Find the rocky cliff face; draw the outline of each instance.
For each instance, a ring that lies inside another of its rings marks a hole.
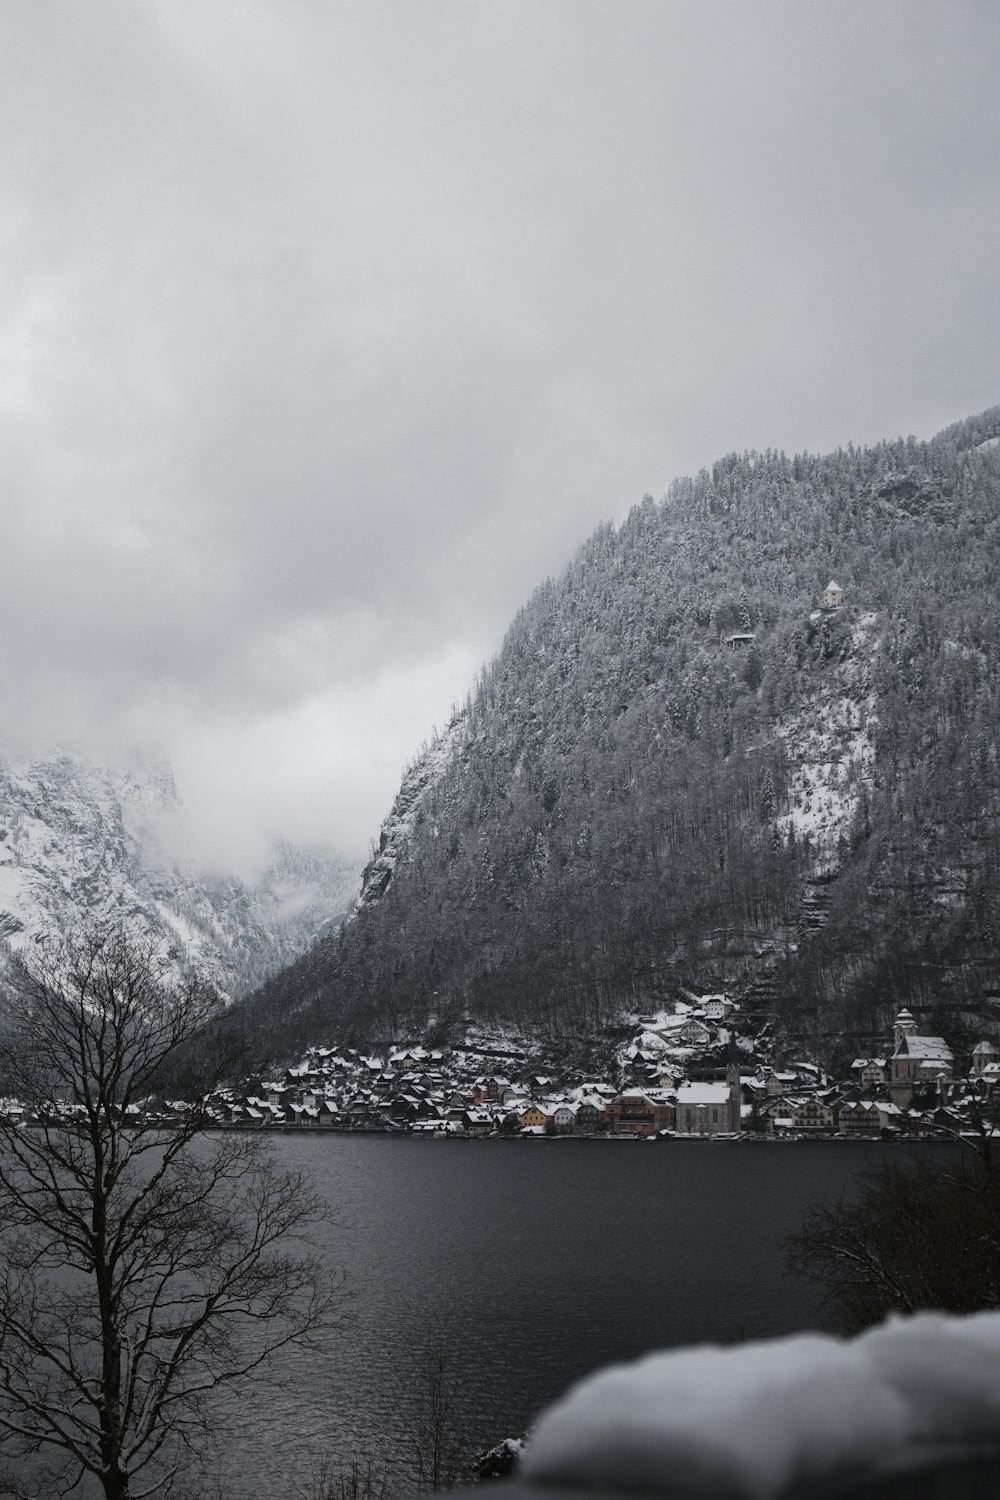
[[[272,865],[253,887],[239,879],[200,875],[185,853],[186,824],[171,773],[165,767],[135,764],[118,770],[88,763],[62,752],[26,761],[0,763],[0,936],[15,950],[41,936],[58,933],[83,920],[124,922],[166,941],[180,970],[195,969],[227,996],[237,996],[292,959],[348,909],[358,882],[353,865],[316,851],[277,847]]]
[[[423,749],[404,773],[400,789],[380,830],[378,841],[363,872],[357,909],[362,910],[374,905],[386,892],[399,862],[405,858],[415,828],[421,820],[434,788],[447,771],[450,763],[463,738],[464,715],[458,714],[444,733]]]

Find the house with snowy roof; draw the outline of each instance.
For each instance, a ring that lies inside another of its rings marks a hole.
[[[653,1136],[658,1130],[671,1127],[674,1123],[675,1111],[674,1099],[665,1090],[632,1088],[623,1091],[608,1103],[606,1110],[608,1127],[611,1134],[622,1135]]]
[[[478,1077],[475,1081],[473,1093],[475,1104],[492,1103],[502,1100],[505,1093],[511,1086],[511,1081],[505,1077],[495,1074]]]
[[[861,1088],[866,1091],[872,1091],[883,1087],[888,1079],[888,1072],[887,1061],[883,1056],[879,1058],[857,1058],[852,1063],[852,1072],[856,1075]]]
[[[497,1128],[497,1120],[494,1113],[485,1109],[472,1108],[465,1111],[462,1120],[465,1134],[469,1136],[479,1136],[486,1135]]]
[[[306,1061],[290,1066],[286,1070],[284,1082],[287,1088],[305,1087],[321,1078],[320,1072]]]
[[[576,1130],[583,1132],[590,1132],[595,1131],[607,1124],[606,1102],[600,1095],[588,1094],[578,1100],[576,1108]]]
[[[421,1047],[414,1047],[391,1051],[388,1060],[388,1067],[398,1071],[407,1071],[420,1066],[427,1059],[428,1053]]]
[[[1000,1061],[993,1061],[986,1063],[978,1077],[978,1081],[987,1089],[989,1097],[994,1098],[1000,1090]]]
[[[836,1128],[837,1113],[830,1104],[814,1096],[802,1099],[789,1109],[792,1130],[815,1133],[822,1131],[832,1131]]]
[[[286,1110],[286,1123],[304,1128],[310,1127],[319,1123],[319,1109],[314,1105],[295,1103],[288,1103]]]
[[[419,1118],[426,1117],[434,1112],[425,1100],[413,1094],[403,1093],[393,1097],[389,1105],[389,1116],[398,1123],[408,1124]]]
[[[850,1133],[858,1132],[875,1133],[879,1130],[878,1118],[873,1101],[856,1099],[842,1103],[839,1113],[839,1123],[841,1130]]]
[[[544,1129],[553,1123],[552,1114],[548,1106],[529,1100],[520,1113],[522,1129],[534,1129],[539,1128]]]
[[[644,1078],[651,1068],[655,1066],[658,1061],[658,1053],[639,1047],[628,1056],[627,1063],[627,1069],[632,1076],[638,1078]]]
[[[895,1104],[879,1100],[856,1100],[842,1105],[839,1114],[840,1128],[850,1134],[857,1133],[878,1134],[884,1129],[899,1126],[904,1112]]]
[[[980,1078],[988,1066],[996,1063],[1000,1055],[995,1045],[987,1039],[980,1041],[973,1050],[972,1057],[972,1073],[974,1078]]]
[[[562,1100],[556,1104],[553,1113],[553,1123],[557,1133],[566,1134],[574,1132],[577,1126],[577,1113],[579,1106],[578,1101]]]
[[[831,579],[821,597],[821,607],[825,609],[833,609],[841,607],[844,602],[844,591],[835,579]]]

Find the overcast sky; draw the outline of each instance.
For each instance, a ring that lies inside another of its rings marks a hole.
[[[596,525],[733,448],[820,449],[912,432],[919,436],[1000,400],[1000,9],[993,0],[389,0],[0,0],[0,434],[2,513],[0,685],[8,739],[164,744],[213,862],[248,869],[273,833],[364,851],[391,799],[403,765],[466,690],[533,586],[559,569]]]

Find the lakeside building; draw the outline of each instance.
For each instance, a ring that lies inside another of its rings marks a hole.
[[[889,1061],[889,1092],[894,1104],[905,1107],[911,1103],[917,1082],[937,1081],[940,1085],[952,1079],[954,1059],[952,1051],[942,1037],[917,1034],[915,1017],[905,1008],[897,1014],[894,1023],[895,1049]]]
[[[644,1136],[652,1136],[662,1129],[670,1129],[675,1123],[675,1102],[672,1092],[666,1090],[634,1088],[624,1091],[607,1104],[606,1113],[609,1132],[613,1134]]]
[[[677,1089],[676,1110],[676,1130],[679,1135],[700,1136],[724,1133],[737,1133],[740,1129],[740,1098],[738,1088],[735,1092],[730,1081],[724,1082],[704,1082],[684,1084]]]

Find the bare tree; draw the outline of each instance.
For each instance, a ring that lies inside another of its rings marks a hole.
[[[786,1265],[795,1275],[821,1283],[830,1319],[840,1331],[852,1333],[882,1320],[889,1312],[933,1308],[962,1313],[1000,1306],[1000,1172],[988,1151],[962,1152],[944,1163],[922,1157],[909,1163],[887,1162],[867,1173],[859,1196],[836,1203],[815,1202],[808,1206],[798,1230],[786,1240]]]
[[[19,1464],[21,1494],[65,1494],[92,1476],[109,1500],[166,1494],[206,1447],[212,1393],[261,1371],[279,1347],[306,1342],[337,1315],[341,1280],[326,1271],[310,1235],[328,1211],[299,1174],[279,1169],[261,1138],[241,1132],[205,1137],[207,1099],[223,1065],[205,1066],[195,1099],[168,1125],[149,1109],[149,1098],[184,1049],[190,1057],[214,1002],[197,982],[172,982],[155,946],[116,930],[90,932],[71,943],[46,944],[13,971],[0,1041],[0,1091],[9,1096],[0,1111],[0,1448]]]
[[[428,1334],[421,1356],[414,1414],[406,1431],[411,1457],[414,1483],[419,1494],[453,1488],[469,1475],[470,1455],[462,1436],[455,1375],[446,1342],[436,1340]]]

